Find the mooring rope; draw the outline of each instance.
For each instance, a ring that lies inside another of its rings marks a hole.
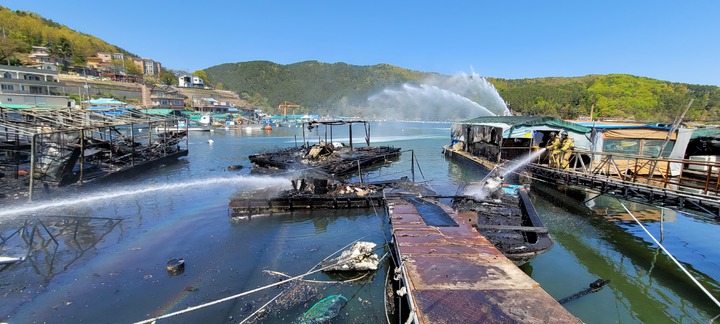
[[[626,211],[633,219],[645,232],[668,256],[698,287],[716,304],[716,306],[720,307],[720,302],[683,266],[664,246],[660,243],[630,211],[621,201],[622,206]]]
[[[240,322],[238,323],[241,324],[242,324],[253,318],[254,316],[260,312],[265,309],[265,307],[269,305],[270,303],[274,301],[278,298],[284,293],[282,292],[280,292],[273,298],[267,302],[259,308],[254,312]]]

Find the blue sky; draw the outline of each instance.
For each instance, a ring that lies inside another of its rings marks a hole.
[[[720,85],[720,1],[374,1],[214,1],[179,1],[157,0],[90,1],[4,0],[0,5],[10,9],[31,11],[81,32],[94,35],[138,55],[159,61],[167,68],[193,71],[224,63],[265,60],[283,64],[312,60],[328,63],[343,62],[356,65],[390,64],[414,70],[452,75],[474,71],[482,76],[514,79],[558,76],[567,77],[595,74],[623,73],[682,83]]]

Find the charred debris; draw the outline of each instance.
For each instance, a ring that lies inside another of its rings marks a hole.
[[[0,106],[0,199],[31,199],[39,193],[50,192],[52,188],[82,184],[146,169],[158,164],[169,162],[187,154],[187,129],[178,127],[181,117],[148,114],[138,110],[126,110],[121,113],[67,108],[9,108]],[[157,128],[162,128],[164,132],[152,132]]]
[[[291,171],[298,171],[312,169],[326,174],[332,177],[342,177],[358,172],[369,166],[381,164],[400,156],[400,148],[385,146],[370,146],[370,124],[366,121],[350,121],[337,120],[333,121],[313,121],[302,124],[303,138],[302,145],[288,148],[281,148],[249,156],[249,160],[253,163],[252,173],[273,173]],[[333,128],[348,125],[349,143],[341,143],[333,141]],[[353,141],[353,125],[362,125],[365,132],[365,146],[357,146]],[[318,142],[313,145],[309,144],[312,132],[317,133]]]

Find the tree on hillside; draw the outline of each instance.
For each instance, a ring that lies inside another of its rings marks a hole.
[[[203,70],[196,70],[196,71],[192,73],[192,75],[200,77],[206,83],[204,84],[209,84],[211,83],[208,77],[206,72]]]
[[[15,39],[4,37],[0,37],[0,61],[4,64],[10,64],[10,60],[15,58],[15,53],[19,51],[24,45],[22,41]]]
[[[162,67],[161,66],[160,76],[159,74],[159,79],[162,84],[173,85],[178,85],[178,74],[172,70],[166,69]]]
[[[249,93],[243,92],[241,97],[246,101],[253,107],[269,108],[270,104],[268,103],[268,99],[264,97],[259,93],[255,93],[251,95]]]
[[[144,73],[142,69],[135,64],[132,60],[133,59],[125,59],[124,62],[125,69],[127,74],[130,75],[143,75]]]

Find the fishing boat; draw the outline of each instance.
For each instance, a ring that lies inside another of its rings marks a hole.
[[[591,146],[590,139],[585,135],[590,133],[591,129],[586,127],[551,117],[531,116],[485,116],[451,124],[451,144],[444,146],[443,151],[446,156],[464,161],[470,161],[484,168],[486,172],[493,170],[496,166],[505,162],[518,159],[533,153],[547,146],[552,133],[558,135],[564,131],[574,142],[574,147],[578,149],[589,150]],[[547,163],[548,155],[542,155],[537,157],[540,163]]]

